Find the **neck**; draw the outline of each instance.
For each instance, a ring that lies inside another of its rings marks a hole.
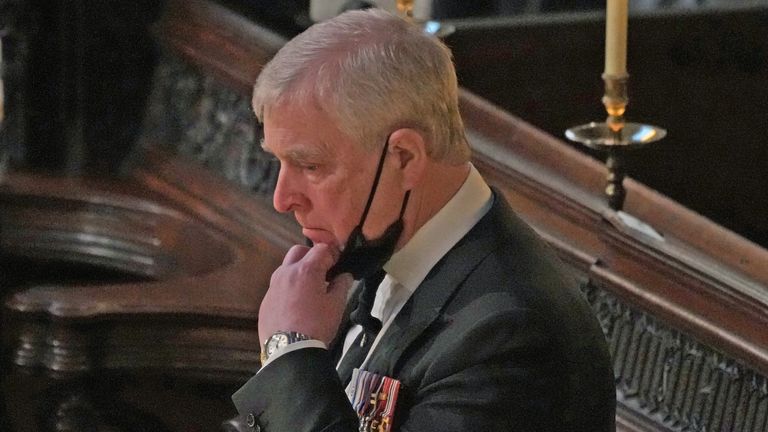
[[[470,170],[469,162],[458,165],[451,165],[443,163],[433,163],[428,166],[424,176],[425,181],[413,189],[404,218],[404,227],[403,232],[397,245],[398,250],[409,241],[416,232],[453,198],[466,180]]]

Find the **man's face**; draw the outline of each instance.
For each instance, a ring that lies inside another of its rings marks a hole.
[[[367,151],[335,127],[326,115],[314,108],[284,104],[271,107],[265,113],[263,147],[280,161],[280,170],[273,200],[274,208],[281,212],[293,212],[297,221],[302,227],[304,236],[316,243],[326,243],[342,246],[358,223],[369,195],[380,153],[379,151]],[[387,175],[386,159],[384,171],[363,231],[367,238],[378,237],[397,217],[403,194],[393,187],[393,175]]]

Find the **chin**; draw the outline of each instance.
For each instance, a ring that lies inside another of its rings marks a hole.
[[[313,242],[314,244],[321,243],[336,245],[340,244],[339,243],[333,234],[328,231],[319,229],[307,228],[302,228],[302,234]]]

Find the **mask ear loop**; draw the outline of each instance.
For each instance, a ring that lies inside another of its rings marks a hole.
[[[372,204],[373,199],[383,170],[383,163],[385,159],[388,148],[389,141],[391,134],[387,136],[380,158],[377,170],[368,199],[359,223],[358,226],[362,227]]]
[[[392,134],[388,135],[380,157],[376,173],[369,196],[358,226],[361,230],[366,219],[378,186],[383,169],[383,163],[387,153],[389,141]],[[403,216],[408,203],[411,191],[409,189],[405,194],[398,219],[401,220]]]
[[[410,196],[411,190],[407,190],[405,195],[404,198],[401,208],[399,216],[399,220],[402,220],[408,201]]]

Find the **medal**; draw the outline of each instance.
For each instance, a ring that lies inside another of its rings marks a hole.
[[[390,432],[393,424],[393,418],[399,391],[401,385],[400,381],[389,377],[379,375],[363,370],[355,369],[350,380],[350,385],[347,389],[347,395],[360,420],[359,427],[359,432]]]

